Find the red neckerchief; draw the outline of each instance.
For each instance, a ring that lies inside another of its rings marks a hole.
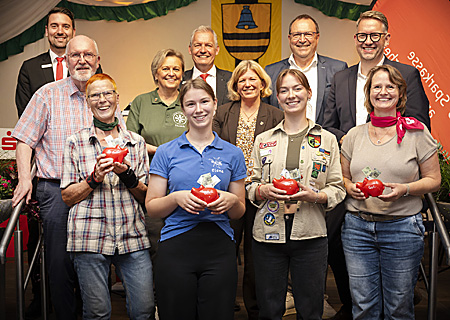
[[[374,112],[371,112],[370,116],[372,125],[376,127],[387,127],[396,124],[397,136],[397,143],[400,144],[405,134],[407,129],[409,130],[414,129],[420,130],[424,130],[424,127],[422,123],[413,117],[402,117],[400,113],[397,110],[396,117],[386,116],[388,117],[378,117],[374,116]]]

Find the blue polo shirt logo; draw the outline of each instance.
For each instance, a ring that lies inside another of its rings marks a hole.
[[[209,161],[211,161],[213,167],[211,171],[215,173],[224,173],[223,169],[222,168],[222,160],[221,162],[220,157],[213,157],[212,159],[210,158],[209,157]]]

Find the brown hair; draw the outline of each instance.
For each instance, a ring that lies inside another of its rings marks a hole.
[[[407,86],[406,82],[399,71],[395,67],[388,65],[380,65],[372,68],[368,73],[366,83],[364,87],[365,101],[365,106],[369,114],[374,110],[374,108],[370,100],[370,92],[374,75],[378,72],[381,71],[387,72],[389,76],[389,80],[398,87],[399,93],[399,98],[397,103],[396,110],[403,114],[406,108],[407,94],[406,95]]]
[[[184,98],[188,91],[192,89],[197,89],[204,90],[214,101],[216,98],[214,92],[210,85],[205,81],[200,78],[196,78],[196,79],[189,80],[184,83],[181,87],[179,95],[179,98],[182,108],[184,108]]]
[[[307,91],[311,91],[311,89],[308,80],[304,74],[304,73],[296,69],[285,69],[280,72],[280,73],[277,78],[276,84],[276,88],[277,92],[279,92],[281,85],[282,82],[284,77],[289,74],[297,78],[302,85]]]
[[[389,27],[387,18],[386,17],[384,14],[378,11],[372,11],[366,11],[360,14],[360,16],[356,23],[356,27],[357,29],[362,19],[374,19],[379,21],[383,24],[384,28],[384,32],[388,32],[388,27]]]
[[[227,84],[228,90],[228,96],[231,100],[235,101],[239,101],[241,98],[237,90],[237,83],[240,77],[249,70],[251,70],[255,72],[261,80],[263,87],[261,91],[261,96],[262,98],[270,96],[272,94],[271,85],[271,79],[261,66],[256,62],[252,60],[242,60],[234,70],[230,79]]]
[[[72,28],[75,29],[75,25],[74,16],[72,12],[68,9],[63,7],[55,7],[47,14],[46,21],[46,26],[48,26],[49,20],[50,15],[58,13],[64,14],[68,16],[71,20],[72,24]]]
[[[310,20],[314,23],[316,28],[316,32],[319,33],[319,26],[315,19],[311,16],[307,14],[302,14],[293,19],[289,25],[289,35],[291,32],[291,28],[294,22],[298,21],[299,20]]]

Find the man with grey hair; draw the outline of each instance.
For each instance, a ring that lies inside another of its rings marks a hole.
[[[74,291],[76,278],[72,263],[66,250],[67,238],[67,221],[69,208],[63,201],[61,196],[60,183],[62,172],[63,151],[66,138],[91,124],[93,115],[91,110],[87,107],[85,95],[85,84],[98,68],[100,59],[96,43],[91,39],[85,36],[76,36],[67,44],[65,59],[70,76],[62,80],[46,84],[35,92],[18,122],[12,135],[17,141],[16,155],[19,181],[13,197],[13,206],[17,206],[20,201],[25,198],[26,202],[30,201],[32,190],[32,185],[30,173],[30,166],[32,151],[36,149],[36,160],[38,181],[36,195],[40,205],[40,216],[43,222],[47,262],[47,266],[49,277],[51,296],[57,319],[76,319],[76,301]],[[124,125],[123,119],[119,111],[116,115]]]
[[[194,64],[193,68],[185,72],[183,81],[184,80],[194,79],[201,76],[214,90],[218,102],[218,106],[230,102],[227,96],[227,83],[231,76],[231,72],[217,68],[214,64],[215,58],[219,51],[217,36],[213,29],[209,26],[201,25],[192,32],[189,47],[189,53],[191,54]]]

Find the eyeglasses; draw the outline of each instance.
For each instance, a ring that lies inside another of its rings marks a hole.
[[[73,53],[68,54],[68,55],[69,58],[75,61],[77,61],[82,57],[87,61],[92,61],[98,56],[94,54],[89,52],[85,53],[81,53],[75,52]]]
[[[357,33],[356,36],[357,41],[361,43],[364,43],[367,39],[368,35],[369,36],[372,42],[376,42],[380,41],[382,36],[387,34],[385,33],[369,33],[371,34],[363,33]]]
[[[111,99],[116,92],[115,90],[107,90],[109,91],[104,91],[99,93],[95,93],[90,95],[88,95],[88,98],[92,100],[90,101],[94,101],[94,102],[99,100],[102,94],[104,97],[104,98],[108,100]]]
[[[313,40],[314,36],[318,33],[316,32],[303,32],[299,33],[290,33],[290,36],[293,41],[297,41],[300,40],[302,35],[308,40]]]

